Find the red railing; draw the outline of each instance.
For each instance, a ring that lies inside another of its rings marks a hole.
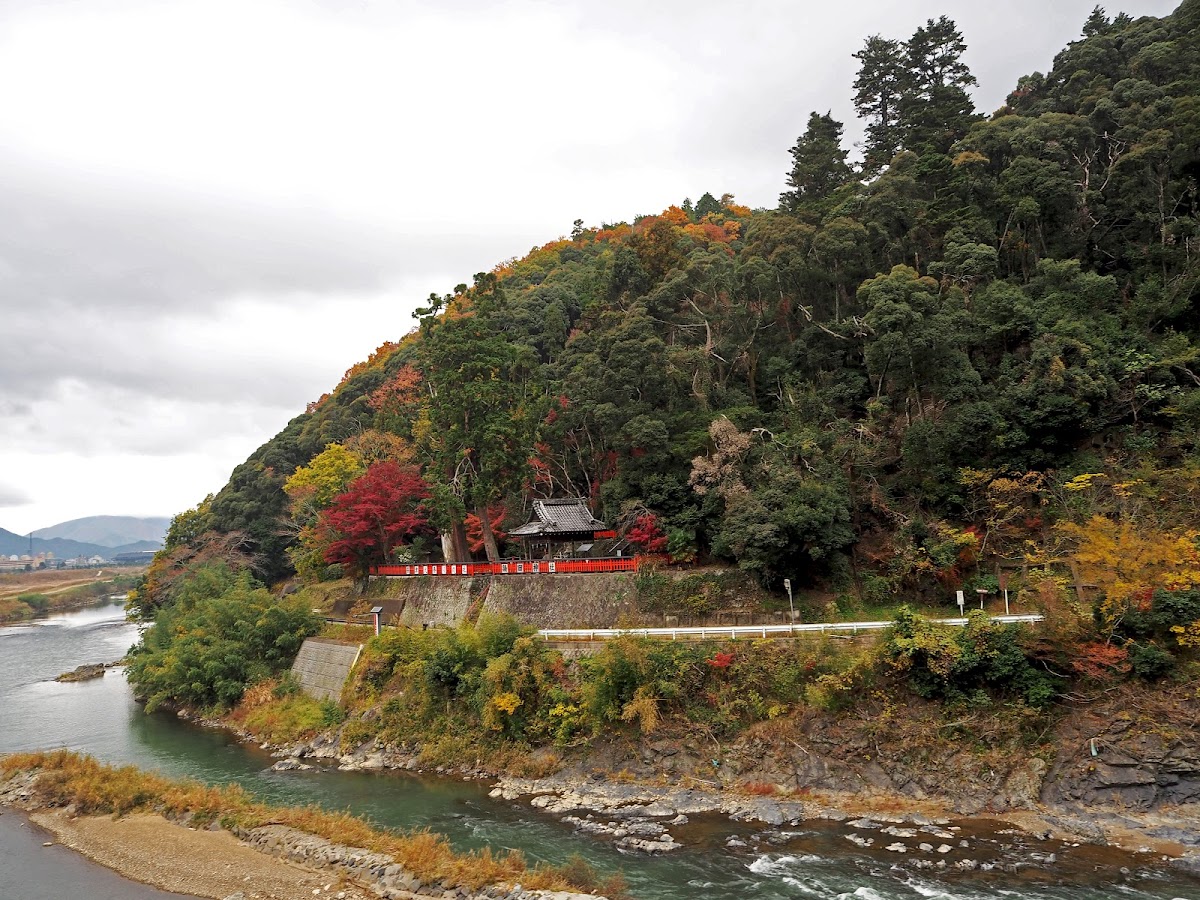
[[[637,571],[642,557],[618,557],[599,559],[530,560],[504,560],[494,563],[432,563],[371,566],[368,573],[373,576],[440,576],[514,575],[604,573]]]

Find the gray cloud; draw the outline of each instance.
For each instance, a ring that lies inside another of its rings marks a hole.
[[[20,168],[0,159],[0,284],[8,311],[54,302],[70,308],[164,312],[217,307],[239,293],[319,295],[330,290],[357,292],[377,290],[401,273],[416,275],[458,268],[487,242],[488,235],[405,233],[365,223],[347,221],[324,209],[243,206],[182,192],[129,193],[119,185],[66,185],[54,183],[51,172]]]
[[[31,498],[29,494],[22,490],[0,482],[0,508],[4,508],[21,506],[31,502]]]
[[[352,314],[364,336],[363,353],[387,338],[395,339],[413,326],[408,314],[431,289],[444,290],[500,259],[499,246],[521,253],[536,237],[480,231],[411,233],[345,220],[318,209],[251,209],[182,193],[129,195],[107,185],[68,190],[53,183],[48,171],[0,165],[0,296],[4,319],[0,360],[0,391],[8,416],[31,416],[31,401],[61,397],[68,382],[159,398],[202,400],[250,396],[267,405],[302,404],[310,396],[297,397],[297,385],[306,385],[313,397],[331,385],[314,382],[312,355],[320,355],[321,337]],[[258,303],[260,315],[248,322],[243,313],[248,303]],[[338,373],[356,359],[340,359]],[[370,311],[359,307],[370,298]]]

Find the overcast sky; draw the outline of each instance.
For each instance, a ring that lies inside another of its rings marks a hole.
[[[20,533],[91,514],[174,515],[222,487],[233,468],[378,345],[409,331],[419,301],[569,231],[576,217],[589,225],[626,220],[711,191],[755,207],[774,207],[790,163],[788,152],[812,110],[832,110],[853,141],[861,134],[850,103],[856,51],[870,34],[906,39],[927,18],[947,13],[964,32],[980,111],[995,110],[1023,73],[1048,69],[1054,54],[1077,35],[1095,0],[785,2],[780,0],[554,2],[243,0],[5,0],[0,3],[0,527]],[[1163,16],[1177,3],[1128,0],[1108,10]]]

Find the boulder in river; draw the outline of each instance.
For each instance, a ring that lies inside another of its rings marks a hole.
[[[102,663],[95,664],[85,664],[78,667],[73,671],[64,673],[58,676],[55,680],[59,682],[77,682],[102,677],[105,673],[106,665]]]

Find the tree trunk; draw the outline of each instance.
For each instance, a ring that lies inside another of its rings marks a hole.
[[[497,541],[488,514],[486,504],[479,504],[476,509],[476,513],[479,519],[483,538],[489,562],[499,562],[500,556]]]
[[[448,534],[451,546],[451,555],[449,561],[454,562],[467,562],[471,559],[464,522],[455,521]]]

